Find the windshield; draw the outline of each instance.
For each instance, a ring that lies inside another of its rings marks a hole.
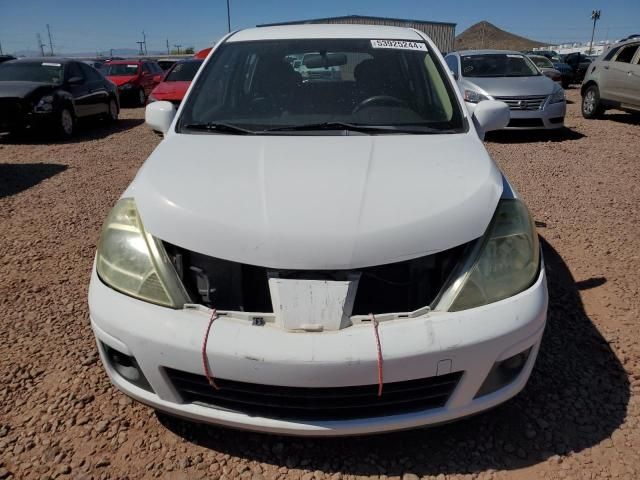
[[[538,76],[540,73],[530,60],[522,54],[480,54],[476,55],[465,55],[461,57],[462,73],[464,77],[515,77]]]
[[[54,62],[32,62],[34,63],[19,62],[13,63],[12,62],[0,64],[0,81],[26,81],[61,84],[63,80],[63,69],[62,64]]]
[[[542,68],[553,68],[553,63],[547,57],[539,56],[531,56],[530,59],[534,62],[537,67]]]
[[[424,133],[461,131],[466,128],[452,89],[439,62],[424,43],[386,41],[363,39],[313,39],[309,40],[280,40],[227,43],[220,47],[205,67],[186,103],[177,130],[187,134],[211,124],[224,124],[225,134],[230,131],[229,126],[240,127],[253,133],[274,129],[291,131],[317,128],[327,134],[334,128],[365,126],[385,128],[367,130],[367,134],[386,133],[401,133],[403,127],[413,126],[413,133]]]
[[[137,64],[104,64],[100,69],[101,73],[106,76],[133,76],[137,74],[139,68]]]
[[[179,81],[192,81],[194,77],[202,63],[202,61],[190,61],[184,62],[176,63],[167,75],[164,81],[168,82]]]

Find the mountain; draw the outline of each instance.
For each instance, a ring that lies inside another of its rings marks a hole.
[[[482,21],[473,25],[455,38],[455,50],[476,49],[501,49],[521,51],[526,50],[545,45],[545,43],[533,40],[507,32],[486,21]]]

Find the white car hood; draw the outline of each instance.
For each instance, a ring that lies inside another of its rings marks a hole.
[[[501,195],[503,186],[501,173],[473,133],[444,135],[314,136],[169,135],[156,149],[141,169],[125,195],[134,197],[146,230],[160,239],[193,251],[223,259],[274,268],[297,269],[349,269],[400,261],[441,251],[480,237],[486,229]]]

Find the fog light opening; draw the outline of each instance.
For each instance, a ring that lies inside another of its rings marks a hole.
[[[532,346],[526,350],[506,359],[495,363],[474,398],[477,398],[494,392],[514,381],[522,371],[529,357]]]
[[[103,343],[101,343],[109,364],[122,378],[139,387],[150,392],[153,392],[152,388],[141,370],[135,358],[118,351]]]

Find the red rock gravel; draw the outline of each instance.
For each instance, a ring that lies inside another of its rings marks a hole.
[[[403,477],[407,480],[419,478],[575,478],[579,479],[640,478],[640,363],[638,318],[640,274],[640,120],[624,113],[609,113],[604,121],[585,121],[579,115],[579,92],[572,90],[567,121],[568,131],[557,135],[503,133],[489,137],[487,147],[531,208],[543,238],[550,290],[550,318],[537,365],[526,391],[506,405],[468,420],[429,429],[356,439],[299,439],[268,436],[195,425],[165,417],[128,399],[111,387],[97,357],[86,305],[87,285],[99,230],[105,215],[159,140],[142,124],[143,110],[125,110],[117,127],[97,126],[82,129],[79,138],[67,143],[48,143],[47,139],[18,143],[0,139],[0,478],[244,478],[249,479]]]

